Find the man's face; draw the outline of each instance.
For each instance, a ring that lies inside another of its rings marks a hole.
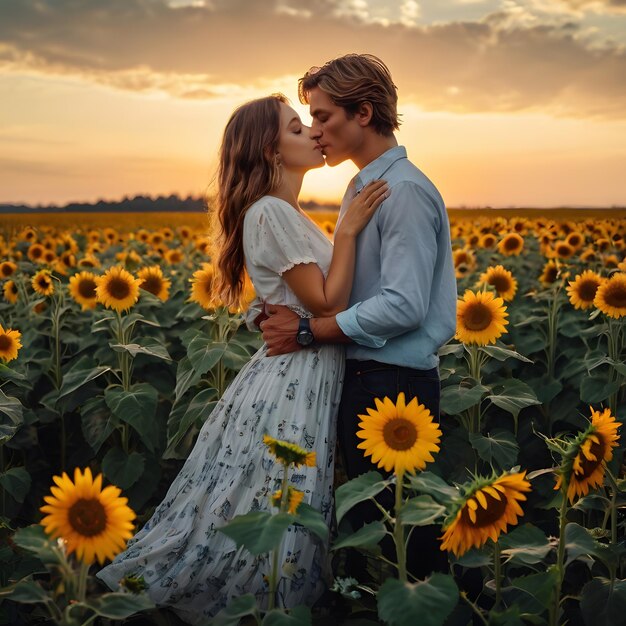
[[[358,152],[363,140],[363,129],[357,121],[356,117],[349,119],[344,108],[334,104],[326,92],[317,87],[310,91],[309,95],[310,113],[313,120],[311,125],[310,136],[318,142],[326,159],[327,166],[335,166],[352,157]]]

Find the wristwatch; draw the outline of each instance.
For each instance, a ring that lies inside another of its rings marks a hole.
[[[311,345],[314,341],[314,336],[311,329],[310,324],[310,318],[300,318],[300,320],[296,337],[296,342],[301,346],[306,347]]]

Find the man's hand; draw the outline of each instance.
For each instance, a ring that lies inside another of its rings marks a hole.
[[[265,304],[265,311],[269,318],[262,320],[260,326],[263,335],[263,339],[268,347],[267,356],[274,356],[282,354],[294,352],[303,349],[296,341],[296,337],[299,324],[299,316],[288,308],[282,305]]]

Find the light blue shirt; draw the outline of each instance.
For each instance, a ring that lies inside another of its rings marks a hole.
[[[390,196],[382,203],[357,239],[355,275],[348,309],[335,317],[342,332],[356,342],[347,347],[347,359],[372,360],[419,369],[429,369],[438,366],[437,350],[455,334],[457,290],[452,255],[448,217],[442,198],[433,183],[407,159],[406,148],[396,145],[360,171],[353,180],[357,194],[369,181],[384,178],[390,187]],[[347,191],[340,211],[339,220],[349,204],[350,198]]]

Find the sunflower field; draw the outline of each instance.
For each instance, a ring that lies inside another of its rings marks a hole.
[[[357,624],[423,625],[626,624],[626,480],[621,425],[626,419],[626,216],[611,213],[575,218],[567,214],[451,211],[453,256],[459,291],[456,336],[440,350],[441,414],[438,420],[416,398],[375,398],[359,425],[360,448],[372,461],[372,471],[348,482],[337,467],[336,530],[331,538],[335,584],[315,607],[285,607],[274,601],[277,563],[268,571],[269,607],[258,608],[255,597],[245,593],[210,622],[217,624]],[[247,282],[240,308],[227,310],[214,295],[208,219],[178,215],[178,224],[165,225],[148,217],[119,216],[115,229],[76,214],[69,223],[35,222],[13,215],[0,228],[0,624],[55,624],[76,625],[126,623],[183,624],[172,612],[156,609],[143,590],[142,577],[126,577],[116,592],[104,593],[92,574],[124,548],[129,537],[150,518],[194,444],[195,437],[231,380],[263,342],[241,322],[255,291]],[[250,552],[276,554],[283,532],[296,523],[327,540],[327,529],[288,478],[291,467],[319,463],[306,451],[267,432],[265,444],[284,465],[284,480],[269,503],[273,511],[237,517],[222,530]],[[420,527],[432,528],[447,566],[422,580],[410,572],[411,534]],[[379,502],[380,520],[352,529],[345,514],[364,500]],[[367,564],[361,581],[343,574],[346,553],[358,549]],[[336,214],[311,211],[311,215],[331,238]]]

